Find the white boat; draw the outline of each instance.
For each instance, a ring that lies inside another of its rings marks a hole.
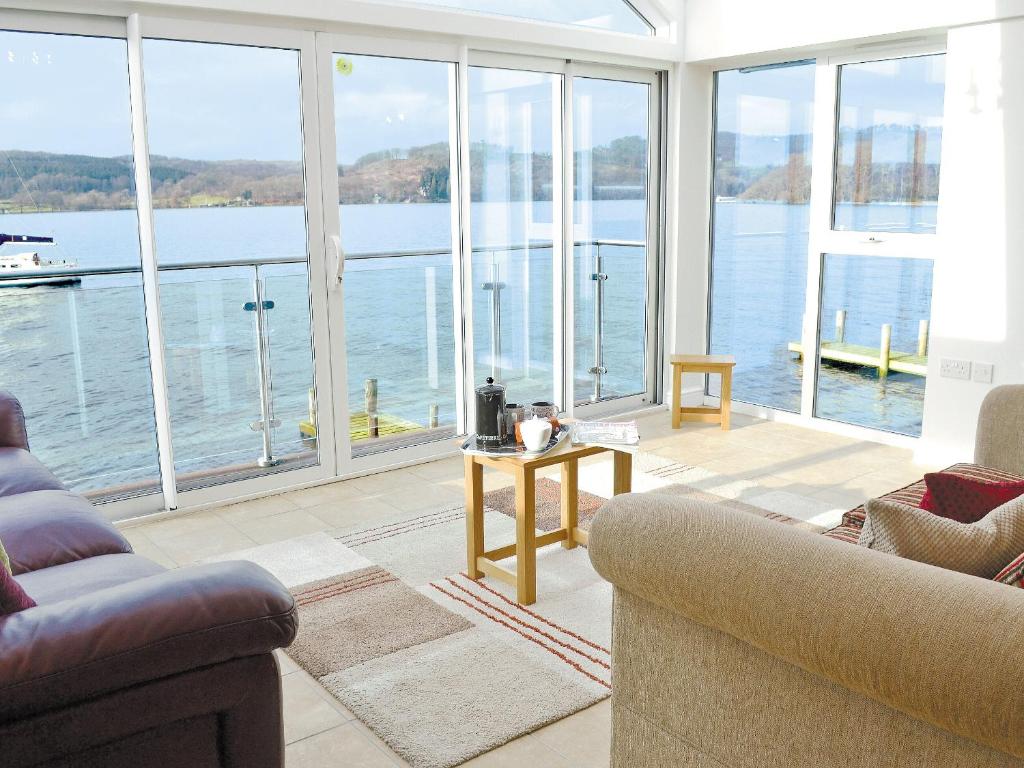
[[[77,275],[46,274],[58,270],[70,270],[77,267],[77,262],[64,259],[53,259],[44,257],[37,251],[27,251],[8,255],[0,254],[0,287],[26,287],[44,285],[65,285],[81,283],[81,277]],[[9,243],[55,244],[53,238],[47,237],[0,234],[0,246]]]

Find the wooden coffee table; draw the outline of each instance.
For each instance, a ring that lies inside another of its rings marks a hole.
[[[600,447],[573,446],[567,443],[538,458],[526,460],[512,457],[493,457],[468,454],[464,456],[465,471],[467,545],[467,575],[476,581],[486,575],[495,577],[516,587],[518,602],[526,606],[536,602],[536,549],[560,541],[565,549],[571,549],[588,542],[588,533],[578,528],[578,463],[581,458],[607,452],[613,453],[614,468],[613,491],[614,495],[631,492],[632,454]],[[489,467],[512,475],[515,479],[516,515],[516,543],[485,551],[484,536],[483,467]],[[556,464],[561,464],[561,527],[553,531],[536,534],[536,470]],[[516,556],[516,570],[499,565],[499,561]]]

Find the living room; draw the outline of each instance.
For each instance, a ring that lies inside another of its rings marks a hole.
[[[1024,106],[1011,84],[1024,63],[1024,2],[756,3],[745,0],[612,0],[504,5],[488,0],[134,0],[6,0],[0,7],[5,122],[0,149],[0,681],[9,697],[1,727],[14,765],[325,766],[1024,765],[1024,744],[1008,687],[1019,680],[1011,649],[1024,582],[1024,322],[1011,287],[1022,283],[1018,139]]]

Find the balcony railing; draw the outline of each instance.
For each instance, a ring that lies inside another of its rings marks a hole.
[[[172,432],[178,487],[195,487],[316,461],[316,417],[309,322],[309,292],[304,259],[284,257],[162,264],[159,268]],[[70,486],[102,499],[155,491],[159,487],[139,265],[38,270],[32,277],[81,278],[82,288],[43,286],[27,291],[10,288],[0,291],[0,314],[17,313],[26,323],[10,332],[33,337],[0,353],[0,387],[12,389],[26,402],[34,448]],[[450,295],[450,249],[348,253],[347,293],[378,292],[400,282],[426,284],[427,290],[409,291],[407,313],[427,316],[430,356],[424,377],[434,392],[426,399],[420,390],[382,392],[379,408],[404,425],[401,430],[371,429],[369,411],[365,431],[352,435],[366,454],[371,444],[389,448],[453,431],[455,399],[444,380],[445,356],[454,352],[450,309],[432,304],[431,295]],[[611,350],[606,325],[609,286],[637,279],[632,266],[612,275],[607,269],[610,253],[642,253],[644,242],[597,239],[576,242],[576,272],[594,284],[592,293],[577,296],[576,389],[587,388],[592,402],[627,392],[628,376],[643,369],[640,349],[621,350],[624,325],[643,325],[643,318],[616,312]],[[511,333],[502,329],[502,313],[523,314],[524,297],[504,292],[501,257],[521,253],[550,262],[550,241],[475,249],[490,278],[473,287],[476,298],[488,308],[487,339],[477,339],[477,362],[498,378],[516,376],[507,363]],[[409,362],[349,345],[350,404],[353,414],[363,408],[364,380],[396,381]],[[384,343],[398,341],[402,327],[379,331],[380,315],[351,315],[346,297],[349,337],[363,324]],[[0,284],[25,280],[22,275],[0,274]],[[643,282],[631,290],[643,298]],[[551,354],[534,354],[537,359],[551,361]],[[74,376],[63,366],[70,360]]]

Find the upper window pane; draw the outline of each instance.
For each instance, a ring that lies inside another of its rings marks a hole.
[[[622,0],[576,0],[570,3],[563,3],[552,0],[519,0],[514,5],[498,0],[413,0],[419,4],[445,7],[455,9],[496,14],[540,21],[560,23],[647,36],[653,35],[654,29],[629,3]]]
[[[945,72],[945,56],[939,54],[841,66],[835,194],[834,229],[841,230],[934,233],[938,192]]]

